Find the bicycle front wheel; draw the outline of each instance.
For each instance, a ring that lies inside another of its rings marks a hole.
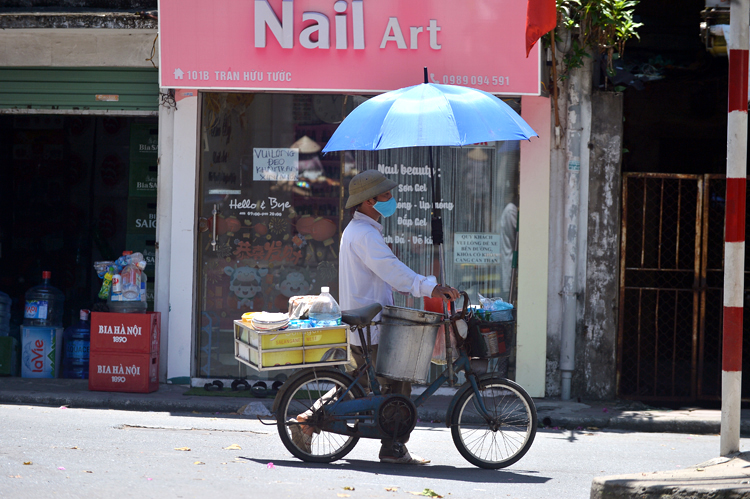
[[[361,387],[356,383],[345,396],[346,389],[352,384],[352,379],[342,373],[333,371],[311,372],[295,380],[284,392],[277,411],[277,425],[280,437],[286,448],[296,457],[304,461],[323,463],[332,462],[342,458],[351,451],[358,442],[359,438],[326,431],[326,408],[344,396],[346,400],[364,397]],[[352,418],[346,421],[348,426],[353,427],[356,421]]]
[[[513,464],[523,457],[532,445],[537,430],[537,415],[534,403],[526,391],[519,385],[509,380],[497,377],[480,381],[479,395],[471,388],[458,394],[459,398],[451,415],[451,430],[454,443],[463,457],[476,466],[488,469],[499,469]],[[487,421],[480,410],[480,397],[491,419]]]

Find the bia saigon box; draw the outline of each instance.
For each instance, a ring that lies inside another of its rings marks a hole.
[[[21,326],[21,345],[22,351],[21,376],[27,378],[56,378],[60,370],[63,328],[59,327]]]
[[[94,312],[91,319],[89,377],[89,391],[113,391],[135,393],[148,393],[158,390],[160,326],[160,312],[136,313],[108,313]]]

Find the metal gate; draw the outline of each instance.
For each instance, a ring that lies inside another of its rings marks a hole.
[[[721,392],[721,343],[723,300],[723,253],[725,194],[725,176],[626,173],[623,180],[623,204],[620,281],[620,303],[617,366],[618,397],[628,399],[674,401],[719,400]],[[743,398],[750,398],[750,382],[749,334],[745,334],[743,341]],[[746,290],[748,286],[748,264],[746,260]],[[745,313],[745,331],[749,322]]]

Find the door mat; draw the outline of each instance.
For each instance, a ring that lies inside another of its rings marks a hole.
[[[210,391],[206,390],[202,387],[192,387],[182,394],[188,396],[201,396],[224,397],[228,397],[252,399],[255,398],[249,390],[238,391],[234,391],[229,388],[224,388],[221,390],[212,390]]]

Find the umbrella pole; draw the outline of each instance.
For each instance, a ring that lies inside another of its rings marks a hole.
[[[450,339],[451,331],[451,327],[445,327],[444,330],[445,337],[446,359],[448,371],[449,387],[454,387],[454,382],[453,359],[452,348]],[[444,247],[442,243],[439,246],[439,263],[441,273],[444,277],[445,273]],[[447,314],[447,305],[443,305],[445,309]]]
[[[439,198],[440,182],[434,179],[435,173],[433,168],[434,164],[433,159],[432,147],[429,147],[429,164],[430,178],[432,190],[431,223],[431,231],[433,246],[433,260],[434,258],[434,247],[438,246],[439,269],[438,284],[445,285],[446,272],[444,252],[444,240],[441,210],[435,208],[435,204]],[[451,327],[444,327],[446,355],[446,359],[448,371],[449,387],[454,387],[453,357],[450,337],[451,331]],[[447,305],[444,304],[444,312],[447,316],[449,312]]]

